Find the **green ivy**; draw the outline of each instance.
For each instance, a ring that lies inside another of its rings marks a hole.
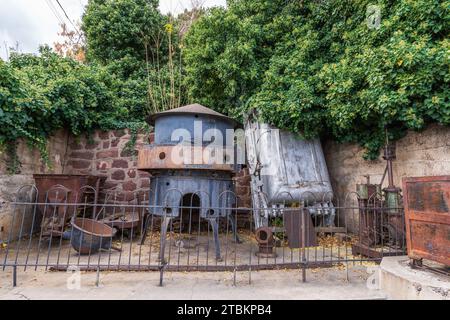
[[[24,54],[13,54],[8,62],[0,61],[0,145],[6,146],[6,150],[9,156],[8,169],[9,173],[16,173],[20,165],[15,150],[16,141],[21,138],[28,142],[31,147],[38,148],[45,164],[50,165],[46,145],[47,138],[59,128],[67,128],[73,135],[88,134],[97,128],[105,130],[127,128],[140,128],[144,126],[143,119],[134,120],[129,115],[128,110],[115,102],[115,93],[111,88],[112,77],[106,68],[92,64],[88,66],[67,58],[63,58],[54,53],[47,47],[41,47],[39,56]]]

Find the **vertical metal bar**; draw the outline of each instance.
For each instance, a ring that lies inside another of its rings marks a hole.
[[[236,287],[236,273],[237,257],[237,253],[238,249],[237,245],[237,241],[234,241],[235,250],[234,255],[234,284]],[[235,221],[234,225],[235,225],[237,231],[237,212],[235,211],[234,217]],[[237,206],[237,202],[236,200],[236,204]]]
[[[151,264],[152,246],[153,240],[153,236],[154,220],[154,216],[151,212],[150,215],[151,222],[150,227],[150,233],[149,250],[149,257],[148,266],[152,265]],[[154,213],[154,210],[153,211]]]
[[[200,241],[201,223],[201,214],[202,210],[200,207],[199,212],[198,218],[197,243],[197,270],[199,270],[200,260]],[[209,229],[209,226],[208,227]]]
[[[103,237],[100,237],[100,241],[98,255],[97,268],[97,272],[99,273],[99,268],[101,263],[102,250],[103,246]],[[96,200],[94,199],[94,201],[93,216],[97,216],[96,214],[94,215],[94,212],[97,212],[96,205]],[[112,245],[112,237],[111,239],[110,248]],[[98,287],[98,280],[96,286]],[[99,276],[99,274],[97,276],[98,278]],[[95,194],[97,194],[96,191]],[[95,198],[96,196],[93,197]],[[95,218],[94,220],[96,220]]]
[[[48,268],[48,267],[51,249],[52,240],[53,238],[54,224],[56,211],[58,210],[58,217],[59,215],[59,208],[57,207],[57,203],[55,203],[54,205],[53,216],[52,214],[50,237],[48,247],[47,258],[45,268],[46,272]],[[56,195],[56,199],[58,202],[58,196],[59,190],[57,190]],[[67,200],[67,192],[66,194],[66,202]]]
[[[79,243],[78,252],[77,266],[79,266],[80,265],[81,253],[80,253],[83,240],[84,240],[84,235],[81,231]],[[86,214],[86,207],[84,204],[83,209],[83,214],[82,218],[81,229],[84,229]],[[87,267],[89,268],[91,246],[90,245]]]
[[[144,232],[143,228],[146,228],[147,219],[144,219],[145,215],[145,208],[143,207],[143,203],[145,203],[145,197],[146,193],[144,191],[142,200],[141,202],[141,197],[142,193],[138,193],[138,199],[137,203],[139,207],[138,208],[138,214],[140,223],[139,236],[143,237],[143,232]],[[139,247],[139,251],[138,260],[139,269],[141,268],[141,264],[142,244],[144,243],[140,243]]]
[[[13,267],[13,287],[16,287],[17,285],[17,267],[15,264]]]
[[[187,264],[189,267],[190,261],[190,249],[191,241],[192,223],[192,214],[193,206],[192,206],[194,194],[193,194],[191,198],[191,207],[189,210],[189,219],[188,234],[188,238],[187,255]],[[200,212],[199,213],[200,215]]]
[[[307,213],[306,209],[304,209],[300,212],[302,212],[302,217],[301,215],[302,223],[301,221],[302,225],[302,282],[306,282],[306,262],[305,253],[306,233],[305,216]]]
[[[45,218],[48,205],[48,191],[46,194],[44,208],[41,224],[39,237],[38,246],[38,251],[36,257],[35,267],[35,271],[37,270],[39,259],[42,236],[44,228],[44,222],[43,224]]]
[[[126,209],[123,205],[122,207],[121,212],[122,217],[122,221],[121,224],[122,228],[120,228],[121,234],[121,238],[120,236],[121,242],[121,248],[123,247],[124,239],[124,223],[125,223],[124,219],[126,215]],[[122,254],[122,250],[120,250],[119,253],[118,263],[117,266],[117,270],[120,270],[121,260]],[[119,208],[120,210],[120,205]]]
[[[35,199],[33,207],[33,213],[32,222],[30,230],[28,245],[27,254],[25,262],[24,270],[25,272],[28,264],[28,262],[29,256],[31,248],[32,239],[34,228],[36,211],[37,207],[38,197],[38,191],[35,191],[36,193]]]
[[[133,205],[131,219],[132,219],[132,223],[130,231],[129,229],[130,235],[130,245],[129,254],[128,265],[130,271],[131,263],[132,252],[133,240],[133,234],[136,227],[134,225],[136,209],[136,207],[137,206]]]
[[[252,243],[253,242],[249,241],[249,277],[249,285],[251,285],[252,279],[251,280],[252,264],[252,260],[253,248]],[[251,235],[253,233],[252,228],[252,223],[249,224],[249,229]],[[250,214],[250,216],[253,216],[254,214],[255,213],[251,210],[249,210]]]
[[[26,209],[26,205],[24,205],[24,209],[22,213],[22,217],[19,234],[19,237],[17,241],[16,248],[16,253],[15,260],[14,264],[17,265],[18,257],[20,249],[20,245],[22,237],[23,229],[24,220],[25,216]]]
[[[180,214],[179,233],[178,245],[177,260],[177,270],[179,270],[180,263],[181,247],[183,240],[182,242],[182,237],[183,219],[183,212],[185,207],[183,201],[183,197],[181,197],[180,209],[179,210]],[[190,205],[188,206],[192,207],[192,199]],[[174,235],[175,237],[175,233],[174,231]]]
[[[100,273],[100,268],[98,265],[96,272],[96,284],[95,282],[96,287],[99,287]]]
[[[162,287],[163,285],[164,268],[164,266],[162,263],[160,266],[160,275],[159,286]]]
[[[209,260],[209,256],[210,238],[210,227],[212,228],[211,220],[208,219],[207,230],[207,237],[206,254],[206,259],[205,270],[208,266]]]
[[[56,264],[57,268],[59,266],[59,262],[61,251],[64,228],[66,223],[66,215],[68,211],[68,209],[67,202],[64,208],[64,212],[62,222],[63,220],[61,231],[59,245]],[[75,206],[71,207],[75,209]]]
[[[114,190],[113,208],[112,206],[113,210],[112,216],[115,216],[116,212],[117,193]],[[109,271],[111,264],[111,259],[112,249],[110,246],[108,254],[108,261],[107,268]],[[106,209],[103,215],[104,219],[106,215]]]
[[[12,235],[14,227],[15,218],[16,212],[16,203],[14,203],[13,208],[13,216],[11,220],[11,223],[9,231],[8,241],[6,249],[4,261],[3,266],[3,271],[5,270],[7,259],[9,251],[10,244],[12,241]]]
[[[228,253],[228,245],[229,237],[228,239],[229,233],[229,226],[230,222],[229,220],[230,218],[227,212],[226,211],[229,209],[225,209],[226,218],[226,226],[225,243],[225,258],[224,264],[225,266],[227,265]],[[231,231],[234,232],[234,230]]]

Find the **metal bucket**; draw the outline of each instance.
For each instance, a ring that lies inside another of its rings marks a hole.
[[[116,230],[105,224],[91,219],[83,218],[74,218],[71,220],[72,230],[71,236],[70,238],[72,247],[81,254],[92,254],[97,252],[101,249],[108,250],[112,248],[115,249],[112,245],[112,239],[116,232]]]

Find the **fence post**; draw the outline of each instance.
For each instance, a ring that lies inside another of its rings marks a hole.
[[[162,287],[163,285],[163,279],[164,269],[164,265],[165,264],[161,263],[159,268],[160,270],[160,277],[159,286]]]
[[[14,265],[13,268],[13,287],[16,287],[17,285],[17,265]]]
[[[302,249],[301,247],[302,253],[301,257],[302,271],[302,282],[305,283],[306,281],[306,265],[305,250],[306,236],[306,232],[305,215],[310,213],[305,210],[308,210],[304,208],[301,212],[302,215],[301,216],[302,244]]]
[[[100,269],[99,266],[96,271],[96,287],[99,287]]]

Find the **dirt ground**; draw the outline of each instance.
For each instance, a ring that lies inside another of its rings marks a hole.
[[[386,299],[382,291],[368,287],[368,279],[372,276],[366,265],[357,265],[350,265],[348,269],[339,267],[314,269],[306,269],[306,282],[301,282],[301,270],[282,270],[239,272],[165,272],[163,286],[159,286],[159,272],[100,272],[97,286],[97,273],[93,272],[69,273],[71,272],[19,271],[17,275],[17,287],[12,287],[12,274],[10,268],[0,273],[0,299],[144,299],[149,299],[153,300],[164,299],[186,300],[191,299],[246,299],[255,300],[266,299],[270,300],[285,299]]]

